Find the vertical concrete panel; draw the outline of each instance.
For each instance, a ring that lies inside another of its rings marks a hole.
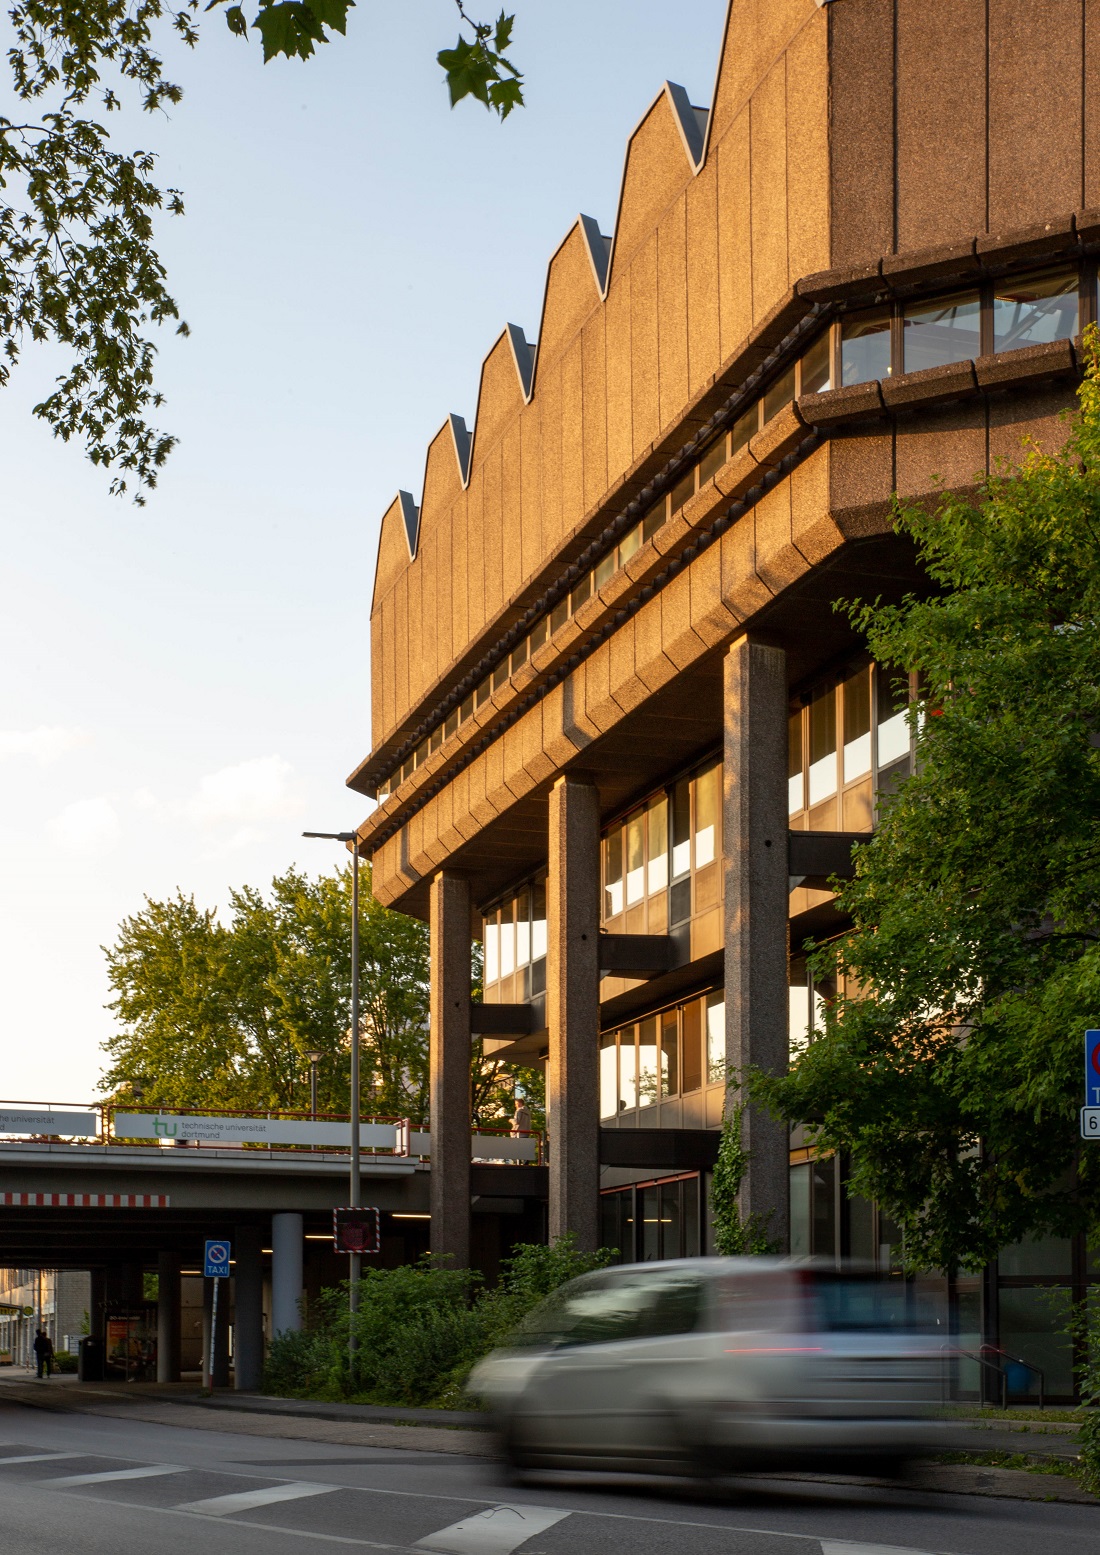
[[[720,358],[718,257],[717,160],[713,157],[689,186],[686,195],[687,269],[688,390],[691,395],[697,394],[718,369]]]
[[[583,450],[584,490],[583,506],[586,511],[595,505],[603,495],[607,486],[607,387],[605,365],[604,320],[602,310],[585,325],[582,338]]]
[[[398,581],[394,596],[395,614],[394,622],[395,650],[393,665],[395,700],[395,722],[400,722],[409,708],[409,635],[408,602],[409,573],[415,570],[415,562]]]
[[[989,228],[994,234],[1077,208],[1083,200],[1081,100],[1082,96],[1082,0],[1045,0],[1041,6],[1021,6],[1014,0],[989,0]]]
[[[718,135],[723,134],[747,101],[756,85],[790,41],[818,21],[818,0],[734,0],[730,7],[713,107],[714,128]]]
[[[783,650],[742,637],[730,647],[724,662],[725,697],[723,846],[725,870],[725,960],[726,1060],[731,1081],[728,1105],[741,1105],[740,1079],[752,1067],[774,1074],[785,1073],[788,1063],[788,915],[786,772],[787,710],[786,656]],[[746,1106],[742,1121],[743,1139],[750,1161],[740,1193],[741,1217],[760,1216],[770,1236],[784,1252],[789,1242],[787,1128],[758,1107]]]
[[[524,580],[521,535],[521,448],[519,424],[515,421],[502,439],[501,454],[501,494],[503,573],[502,593],[505,599],[513,598]]]
[[[523,576],[530,577],[546,555],[542,530],[541,493],[541,424],[538,406],[534,403],[526,408],[520,423],[521,443],[521,537]]]
[[[468,580],[469,562],[468,517],[469,495],[465,492],[452,508],[452,540],[450,589],[451,601],[451,657],[456,658],[465,647],[470,637],[469,617]]]
[[[159,1251],[158,1256],[157,1342],[157,1383],[174,1383],[180,1380],[181,1297],[180,1282],[181,1258],[176,1251]]]
[[[793,39],[786,55],[786,139],[788,278],[792,284],[803,276],[829,268],[828,21],[825,9]]]
[[[405,650],[408,706],[414,704],[425,684],[423,654],[425,607],[425,594],[434,592],[436,542],[435,537],[435,524],[443,516],[437,509],[431,524],[422,527],[417,559],[406,571],[407,606]]]
[[[468,490],[466,503],[467,529],[466,561],[468,640],[474,638],[483,628],[487,619],[485,600],[485,563],[484,484],[479,482]]]
[[[599,807],[594,785],[566,775],[555,782],[549,800],[547,907],[548,919],[547,1000],[549,1051],[547,1095],[550,1144],[549,1185],[549,1232],[551,1242],[572,1231],[581,1250],[593,1250],[598,1244],[599,1135],[598,1070]]]
[[[1100,203],[1100,0],[1084,0],[1084,139],[1083,150],[1084,206],[1095,209]]]
[[[272,1299],[271,1326],[273,1336],[283,1332],[298,1331],[303,1326],[300,1305],[303,1287],[303,1215],[298,1212],[281,1212],[272,1215]]]
[[[958,0],[936,7],[934,22],[930,20],[928,0],[897,0],[898,248],[900,252],[963,239],[986,230],[986,0]]]
[[[235,1227],[233,1245],[235,1259],[234,1282],[234,1388],[238,1391],[255,1391],[261,1387],[264,1359],[263,1287],[262,1238],[259,1227],[248,1224]]]
[[[828,6],[832,73],[830,135],[832,163],[831,219],[831,264],[840,267],[894,252],[894,9],[892,0],[843,0],[842,4]]]
[[[786,60],[781,60],[768,74],[752,98],[750,109],[750,145],[752,232],[753,306],[754,323],[767,313],[784,294],[788,286],[787,264],[786,101]]]
[[[631,387],[633,406],[633,459],[637,459],[657,437],[659,431],[657,309],[657,241],[654,233],[639,250],[630,270],[631,370]]]
[[[582,339],[577,335],[562,358],[561,374],[562,396],[561,403],[562,425],[562,499],[564,532],[570,533],[582,519],[584,510]]]
[[[469,881],[450,872],[442,870],[433,878],[430,889],[430,1112],[432,1153],[430,1187],[432,1253],[449,1256],[453,1267],[465,1267],[469,1264],[471,1129],[470,1090],[471,1036],[470,1026],[471,912]]]
[[[503,580],[503,534],[500,450],[495,448],[484,462],[480,471],[483,500],[484,592],[486,619],[491,619],[500,609],[504,601]]]
[[[539,372],[536,399],[539,409],[541,433],[541,480],[544,554],[548,554],[560,543],[563,532],[562,482],[562,398],[560,364],[554,363]]]
[[[688,398],[687,267],[686,195],[681,197],[661,221],[657,236],[659,391],[659,424],[663,431],[682,413]]]
[[[754,315],[751,256],[751,196],[749,142],[749,112],[747,107],[734,122],[718,149],[718,235],[720,346],[722,360],[727,359],[749,333]]]
[[[633,457],[633,409],[631,391],[631,323],[629,275],[611,286],[604,309],[607,395],[607,451],[609,483],[614,482],[630,467]]]
[[[979,400],[920,420],[914,424],[899,422],[896,437],[896,490],[901,497],[937,494],[941,489],[967,486],[981,476],[986,464],[985,401]]]

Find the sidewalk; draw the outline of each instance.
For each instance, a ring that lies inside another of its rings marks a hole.
[[[467,1412],[314,1402],[226,1392],[210,1396],[197,1393],[193,1380],[177,1384],[81,1383],[71,1375],[40,1382],[30,1373],[0,1372],[0,1400],[41,1408],[145,1421],[156,1424],[261,1437],[483,1458],[496,1456],[496,1443],[481,1414]],[[899,1488],[928,1492],[1100,1505],[1100,1501],[1065,1476],[982,1464],[918,1464],[912,1479]],[[1076,1459],[1076,1430],[1068,1424],[977,1420],[952,1419],[954,1449],[977,1454],[992,1452],[1024,1453],[1033,1458]],[[751,1477],[762,1490],[777,1481],[862,1486],[890,1483],[855,1475],[783,1474]]]

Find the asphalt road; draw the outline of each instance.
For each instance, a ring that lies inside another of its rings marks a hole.
[[[1100,1516],[1096,1507],[773,1482],[766,1489],[745,1487],[706,1497],[689,1485],[550,1477],[518,1490],[508,1487],[495,1464],[479,1458],[268,1438],[0,1404],[0,1550],[26,1555],[253,1555],[316,1555],[342,1548],[444,1555],[797,1555],[1029,1555],[1044,1547],[1065,1555],[1096,1555]]]

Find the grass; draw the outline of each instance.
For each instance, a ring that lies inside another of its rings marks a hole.
[[[1080,1412],[1074,1408],[1028,1408],[1013,1406],[1007,1411],[999,1408],[961,1405],[946,1406],[942,1413],[945,1418],[994,1421],[1012,1427],[1022,1422],[1030,1422],[1051,1425],[1068,1424],[1076,1426],[1080,1423]]]
[[[939,1455],[934,1459],[937,1463],[1021,1470],[1032,1473],[1051,1475],[1076,1480],[1078,1471],[1077,1463],[1064,1458],[998,1451],[983,1452],[951,1452]]]

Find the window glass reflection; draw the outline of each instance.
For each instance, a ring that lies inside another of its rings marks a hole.
[[[717,853],[718,820],[721,766],[714,766],[699,774],[695,781],[695,852],[694,863],[696,870],[713,861]]]
[[[627,820],[625,827],[626,899],[627,905],[632,905],[642,900],[645,893],[644,872],[644,816],[639,813]]]
[[[1051,275],[1026,277],[995,283],[993,295],[993,350],[1000,352],[1035,344],[1074,337],[1078,331],[1078,279],[1075,270]]]
[[[544,880],[536,882],[533,891],[532,958],[536,961],[546,956],[547,950],[546,889]]]
[[[512,903],[502,907],[500,931],[500,974],[502,978],[507,976],[515,969],[515,927],[512,918]]]
[[[863,669],[846,681],[843,686],[844,745],[843,754],[844,782],[849,782],[871,771],[871,698],[869,670]]]
[[[639,1024],[638,1065],[638,1074],[637,1085],[639,1106],[645,1106],[655,1103],[658,1098],[657,1045],[657,1017],[649,1017]]]
[[[847,385],[888,378],[891,373],[891,312],[886,308],[851,314],[841,323],[841,383]]]
[[[880,769],[910,754],[910,732],[907,714],[908,700],[908,688],[905,678],[894,669],[880,665],[876,670],[877,690],[877,754]]]
[[[665,888],[668,882],[668,805],[666,797],[662,796],[649,804],[646,812],[647,828],[647,890],[650,895]]]
[[[801,957],[791,959],[789,977],[789,1056],[792,1061],[809,1046],[810,1009],[810,993],[806,960]]]
[[[805,804],[803,786],[803,765],[802,712],[800,710],[789,717],[788,756],[788,812],[792,814],[802,809]]]
[[[601,1119],[615,1116],[618,1110],[617,1057],[616,1033],[606,1033],[601,1036],[599,1062],[600,1112]]]
[[[672,798],[672,873],[675,880],[688,874],[690,867],[690,781],[685,779],[675,785]]]
[[[663,1097],[673,1097],[679,1093],[679,1037],[677,1011],[666,1011],[661,1018],[661,1053],[660,1057],[661,1093]]]
[[[910,305],[904,310],[903,321],[904,372],[908,372],[970,360],[980,355],[980,303],[978,292],[968,292]]]
[[[485,920],[484,931],[484,977],[486,982],[496,982],[499,977],[499,929],[495,913]]]
[[[615,828],[607,837],[605,843],[605,917],[613,917],[622,912],[624,904],[623,893],[623,865],[622,832],[621,828]]]
[[[837,785],[836,738],[836,696],[833,687],[811,702],[809,718],[809,759],[809,803],[814,804],[834,793]]]
[[[522,967],[528,965],[531,959],[530,903],[529,892],[524,891],[518,896],[516,904],[516,967]]]
[[[795,368],[793,364],[765,393],[763,399],[763,422],[767,422],[795,397]]]
[[[712,1084],[726,1078],[726,1044],[724,995],[716,992],[706,997],[706,1043],[707,1081]]]
[[[637,1071],[636,1054],[633,1027],[627,1027],[619,1035],[619,1078],[618,1111],[636,1108],[637,1103]]]
[[[800,382],[800,393],[805,394],[815,392],[823,392],[831,388],[831,332],[827,329],[814,343],[801,359]]]

